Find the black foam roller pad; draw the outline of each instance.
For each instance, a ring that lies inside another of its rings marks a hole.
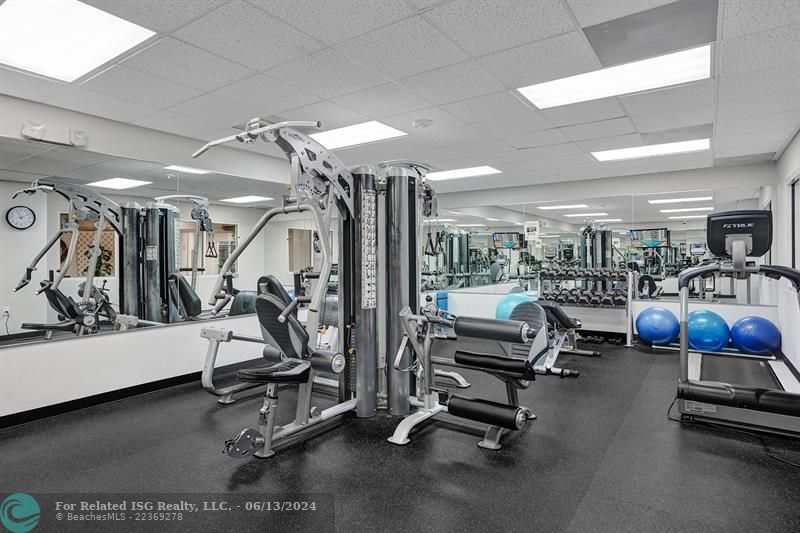
[[[457,336],[461,336],[508,342],[523,343],[527,340],[523,334],[526,325],[525,322],[506,320],[499,320],[486,318],[468,317],[460,316],[455,319],[454,330]]]
[[[522,375],[526,373],[526,361],[519,359],[513,359],[506,357],[460,351],[456,351],[454,355],[455,363],[485,369],[488,371],[499,371],[512,373]]]
[[[795,416],[800,416],[800,395],[778,390],[728,385],[719,386],[690,383],[680,383],[678,389],[678,396],[683,399],[762,411]]]
[[[525,419],[520,413],[522,408],[487,400],[466,398],[458,396],[452,396],[448,403],[448,413],[458,417],[472,420],[513,430],[518,430]]]

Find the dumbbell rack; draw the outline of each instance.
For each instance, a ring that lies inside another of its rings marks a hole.
[[[567,308],[568,314],[582,321],[582,329],[627,334],[627,344],[631,345],[632,337],[631,305],[636,285],[636,274],[626,269],[543,268],[539,273],[540,285],[539,298],[557,303]],[[597,287],[601,287],[606,294],[617,295],[616,302],[606,300],[605,304],[595,298],[593,302],[576,296],[584,296],[592,290],[597,297]],[[572,297],[568,299],[551,297],[556,289],[569,292]],[[627,290],[619,289],[615,290],[610,287],[615,281],[627,281]],[[565,283],[572,282],[577,286],[570,289],[561,286]],[[586,285],[582,290],[577,285]]]

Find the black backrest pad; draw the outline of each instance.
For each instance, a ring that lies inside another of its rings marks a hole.
[[[79,314],[73,301],[68,297],[59,289],[54,289],[45,286],[44,282],[42,286],[46,297],[50,306],[59,314],[64,316],[68,319],[75,319]]]
[[[547,319],[544,311],[541,306],[533,302],[524,302],[517,305],[512,311],[509,318],[512,320],[525,322],[533,331],[537,332],[546,326],[546,321]]]
[[[298,358],[305,354],[298,354],[292,341],[292,335],[299,339],[302,346],[306,347],[308,343],[308,336],[305,330],[293,315],[289,315],[285,323],[279,322],[278,317],[286,308],[286,304],[273,294],[260,294],[256,300],[256,312],[260,324],[272,337],[286,356],[292,358]]]
[[[287,306],[292,300],[279,280],[274,275],[264,275],[258,279],[257,286],[259,294],[271,294],[277,297]]]
[[[229,316],[235,316],[255,313],[255,305],[257,294],[255,291],[246,291],[240,290],[235,295],[231,304]]]
[[[185,313],[190,317],[198,316],[202,310],[202,303],[198,295],[192,288],[190,284],[182,274],[176,272],[169,276],[170,281],[174,281],[181,301],[181,305],[184,309]]]
[[[575,329],[580,327],[579,323],[567,315],[557,303],[542,300],[537,302],[545,312],[549,320],[558,327],[564,329]]]

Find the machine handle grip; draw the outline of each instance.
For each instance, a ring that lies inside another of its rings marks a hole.
[[[800,270],[795,269],[788,267],[776,265],[761,265],[758,269],[768,277],[773,278],[778,278],[782,277],[788,279],[793,285],[796,291],[800,292]]]
[[[688,287],[691,280],[697,277],[716,272],[720,270],[720,266],[717,264],[711,264],[707,265],[701,265],[691,269],[685,270],[678,275],[678,290]]]
[[[260,134],[288,127],[301,128],[321,128],[321,122],[317,121],[286,121],[245,131],[241,133],[212,141],[202,147],[192,154],[192,158],[198,157],[213,147],[235,141],[244,142],[246,138],[254,139]]]
[[[282,313],[278,316],[278,320],[280,323],[284,323],[289,315],[297,308],[300,303],[310,303],[313,299],[309,297],[297,297],[289,303]]]

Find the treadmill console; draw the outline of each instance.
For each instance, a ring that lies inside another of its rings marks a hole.
[[[744,243],[745,252],[748,257],[760,257],[769,251],[772,241],[772,215],[771,211],[751,210],[741,210],[710,214],[707,219],[707,242],[710,252],[718,257],[734,257],[734,242]]]

